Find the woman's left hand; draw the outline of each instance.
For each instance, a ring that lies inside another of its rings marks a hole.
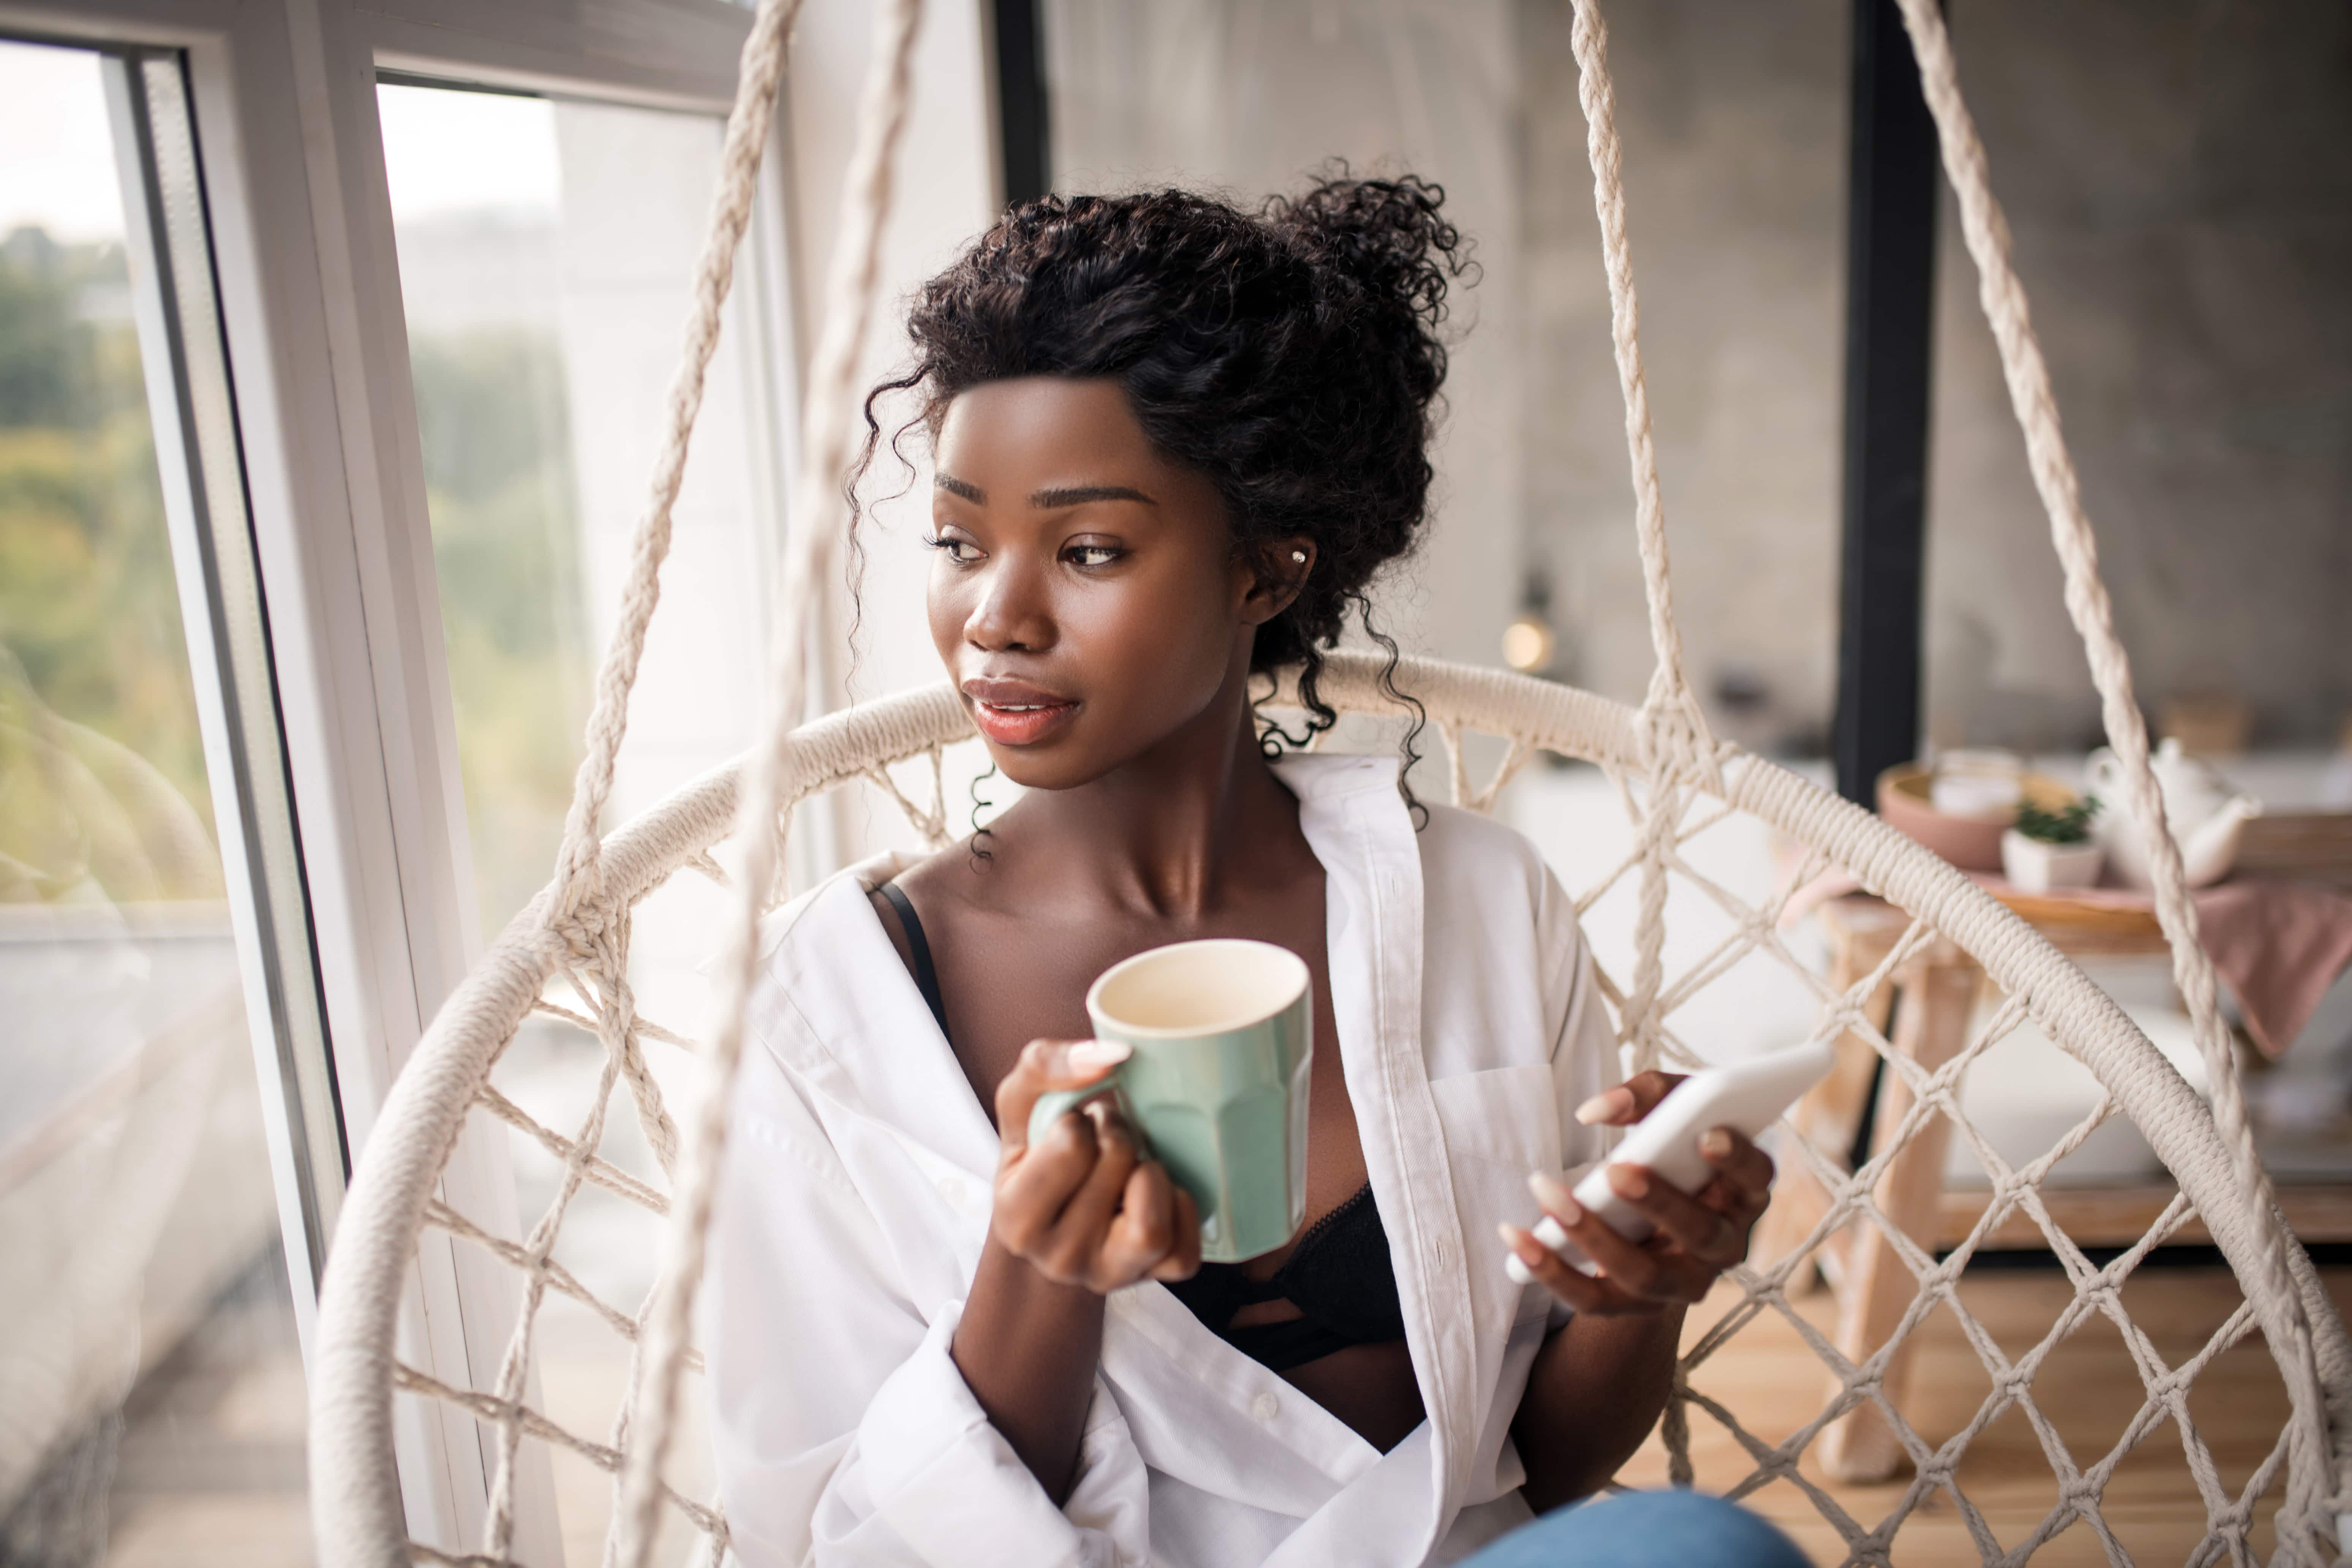
[[[1699,1150],[1716,1173],[1695,1195],[1683,1193],[1639,1164],[1610,1164],[1609,1182],[1619,1195],[1648,1216],[1657,1229],[1645,1242],[1629,1242],[1577,1203],[1564,1184],[1540,1175],[1533,1181],[1539,1205],[1601,1271],[1589,1276],[1559,1257],[1527,1230],[1506,1225],[1504,1239],[1538,1281],[1576,1311],[1601,1316],[1644,1314],[1701,1300],[1721,1273],[1746,1258],[1750,1230],[1767,1205],[1774,1167],[1771,1159],[1735,1129],[1717,1127],[1702,1135]],[[1641,1121],[1682,1079],[1681,1076],[1650,1070],[1608,1090],[1579,1109],[1577,1119],[1589,1124],[1627,1126]]]

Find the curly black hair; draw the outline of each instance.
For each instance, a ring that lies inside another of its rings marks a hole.
[[[1443,188],[1414,176],[1358,180],[1340,166],[1296,198],[1270,197],[1255,215],[1207,195],[1174,189],[1113,196],[1049,196],[1017,205],[917,294],[908,315],[913,361],[867,395],[866,446],[849,483],[852,496],[884,438],[877,405],[887,394],[916,391],[920,411],[890,442],[919,425],[935,437],[953,397],[985,382],[1036,375],[1116,380],[1146,434],[1163,456],[1214,482],[1243,553],[1263,554],[1275,540],[1305,535],[1317,544],[1315,565],[1297,599],[1256,632],[1253,672],[1297,665],[1307,733],[1292,737],[1262,717],[1262,744],[1303,744],[1338,718],[1317,687],[1325,650],[1336,646],[1350,612],[1389,656],[1383,688],[1419,716],[1419,705],[1394,686],[1397,644],[1374,625],[1367,591],[1377,574],[1419,544],[1433,472],[1426,452],[1448,354],[1440,338],[1449,279],[1475,275],[1465,237],[1440,214]]]

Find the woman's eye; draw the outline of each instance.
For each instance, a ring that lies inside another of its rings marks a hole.
[[[1074,564],[1085,567],[1098,567],[1108,565],[1126,552],[1118,547],[1101,544],[1073,544],[1065,551],[1065,557]]]
[[[945,552],[949,559],[959,563],[971,563],[981,557],[977,547],[966,540],[950,536],[929,536],[922,541],[928,547]]]

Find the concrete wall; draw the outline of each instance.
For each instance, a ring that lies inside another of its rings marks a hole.
[[[1953,21],[1967,88],[1988,144],[2145,698],[2233,689],[2254,705],[2260,739],[2332,740],[2352,682],[2352,13],[2325,0],[2149,5],[2127,0],[1957,0]],[[1761,682],[1769,700],[1725,728],[1763,744],[1818,742],[1833,700],[1847,16],[1844,0],[1647,0],[1612,9],[1612,47],[1634,251],[1681,614],[1694,677],[1706,690],[1732,675]],[[1529,331],[1528,553],[1555,575],[1572,679],[1618,696],[1638,696],[1649,660],[1630,531],[1622,434],[1564,0],[1522,0]],[[1930,503],[1929,723],[1938,739],[2064,746],[2095,733],[2096,709],[1948,202],[1941,275]]]
[[[1824,731],[1833,690],[1846,30],[1843,0],[1776,0],[1759,5],[1711,0],[1646,0],[1612,7],[1612,53],[1642,333],[1687,668],[1704,693],[1727,675],[1760,682],[1770,694],[1765,711],[1726,731],[1756,744]],[[1566,0],[1523,0],[1519,8],[1526,93],[1530,563],[1551,577],[1566,678],[1610,695],[1638,701],[1652,664],[1633,528],[1628,459]]]
[[[1959,0],[1956,37],[2082,477],[2122,632],[2147,701],[2213,689],[2241,694],[2253,706],[2258,741],[2333,741],[2352,690],[2352,11],[2330,0],[2146,5],[2126,0]],[[2096,728],[2087,671],[2059,603],[2058,578],[1954,219],[1946,225],[1931,510],[1930,723],[1953,734],[2053,745]]]

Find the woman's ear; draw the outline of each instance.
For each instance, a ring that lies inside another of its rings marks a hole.
[[[1278,616],[1297,600],[1308,579],[1317,558],[1317,547],[1310,538],[1297,536],[1266,542],[1253,552],[1251,581],[1243,605],[1243,619],[1246,624],[1262,625]]]

